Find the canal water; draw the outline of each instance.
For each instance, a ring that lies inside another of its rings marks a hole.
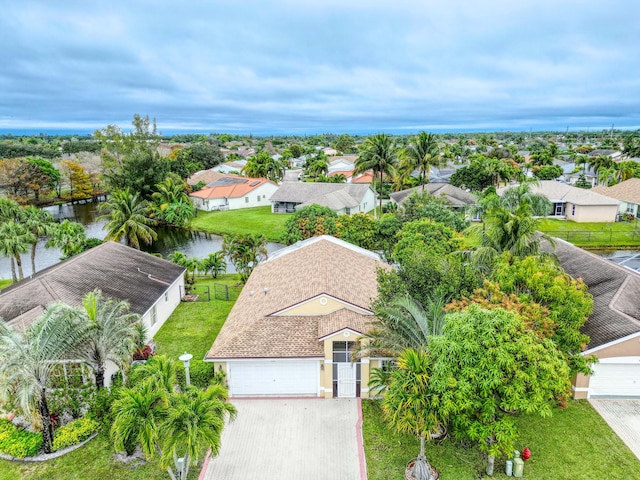
[[[222,249],[223,238],[219,236],[197,232],[186,231],[175,229],[157,228],[158,238],[151,246],[141,245],[141,249],[150,253],[160,253],[165,257],[175,251],[180,251],[189,256],[204,258],[209,254]],[[68,219],[83,224],[88,238],[93,237],[103,239],[106,233],[103,228],[106,222],[98,219],[97,203],[82,204],[54,206],[44,208],[58,220]],[[36,272],[60,262],[62,254],[58,248],[46,248],[43,241],[39,241],[36,250]],[[8,258],[0,256],[0,279],[11,279],[10,262]],[[23,273],[27,276],[32,274],[30,255],[30,251],[22,255]],[[285,246],[282,244],[270,242],[266,245],[269,254]],[[228,263],[227,272],[231,273],[235,271],[232,264]]]

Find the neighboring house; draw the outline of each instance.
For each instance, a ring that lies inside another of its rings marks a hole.
[[[354,362],[351,354],[357,342],[370,328],[373,317],[371,302],[377,295],[377,269],[391,269],[376,254],[330,236],[314,237],[277,251],[254,269],[221,330],[204,360],[215,364],[215,369],[226,373],[230,397],[255,396],[368,397],[369,368],[379,367],[384,359],[363,358]]]
[[[351,214],[371,211],[375,206],[375,193],[368,184],[343,183],[324,183],[299,182],[295,183],[283,183],[271,197],[272,213],[293,213],[296,209],[313,204],[317,204],[330,208],[340,214]]]
[[[541,181],[537,184],[531,184],[531,191],[545,196],[553,205],[550,218],[563,218],[579,222],[615,222],[617,217],[619,201],[594,192],[587,189],[583,189],[552,180]],[[502,195],[505,191],[513,186],[497,188],[498,195]]]
[[[24,280],[10,286],[0,292],[0,318],[19,329],[24,330],[38,317],[42,314],[46,306],[53,302],[60,301],[73,306],[81,306],[84,295],[96,289],[100,289],[105,297],[127,301],[132,312],[140,314],[149,338],[153,337],[180,302],[184,287],[184,268],[163,259],[112,241],[102,244],[51,267],[47,268]]]
[[[617,161],[621,160],[622,156],[622,152],[617,150],[609,149],[597,149],[589,152],[588,157],[604,156],[609,156],[612,160]]]
[[[476,196],[460,188],[446,183],[428,183],[423,186],[419,186],[397,192],[391,193],[390,197],[392,201],[400,205],[414,192],[419,194],[425,192],[436,197],[442,198],[454,209],[459,210],[476,204],[478,200]]]
[[[580,175],[584,175],[585,179],[593,188],[597,183],[597,176],[593,170],[586,165],[577,165],[574,163],[568,163],[564,165],[560,165],[563,169],[563,174],[561,178],[565,182],[571,185],[575,185],[580,177]]]
[[[353,170],[357,156],[353,155],[351,156],[338,156],[330,158],[328,162],[328,169],[329,173],[337,171]]]
[[[351,182],[353,178],[353,170],[338,170],[334,171],[331,171],[328,176],[333,177],[341,174],[345,176],[346,182],[344,183],[351,183]]]
[[[560,264],[568,274],[574,278],[581,278],[587,285],[594,301],[594,311],[580,331],[591,338],[583,355],[588,356],[595,355],[600,361],[592,366],[593,376],[578,374],[574,381],[574,398],[610,397],[640,397],[640,301],[640,274],[633,270],[623,267],[559,239],[555,239],[556,243],[555,253]]]
[[[223,174],[236,173],[241,172],[246,165],[248,160],[239,160],[237,161],[231,161],[220,164],[213,168],[213,170]]]
[[[218,210],[231,210],[269,205],[269,198],[278,190],[278,186],[273,182],[264,178],[250,178],[233,175],[223,175],[223,176],[199,190],[189,195],[195,207],[201,210],[209,211]]]
[[[606,196],[620,201],[619,212],[621,214],[630,214],[637,218],[640,218],[640,178],[632,178],[625,181],[609,187],[603,186],[597,186],[591,190]]]
[[[358,184],[371,184],[374,180],[374,175],[373,171],[367,171],[362,174],[357,175],[354,177],[352,177],[351,183]]]
[[[197,185],[198,183],[203,182],[206,184],[212,183],[219,179],[224,177],[224,174],[220,173],[213,169],[209,169],[194,173],[193,175],[186,180],[186,183],[191,186]]]

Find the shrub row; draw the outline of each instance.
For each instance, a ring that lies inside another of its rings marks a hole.
[[[18,458],[23,458],[29,456],[36,456],[40,450],[42,443],[42,435],[17,428],[9,421],[5,419],[0,419],[0,452]]]
[[[54,451],[77,444],[85,440],[100,429],[100,425],[98,422],[86,417],[72,421],[56,430],[53,445]]]
[[[208,362],[204,362],[200,360],[192,360],[190,366],[190,377],[191,385],[201,388],[206,388],[214,383],[218,383],[220,380],[216,374],[213,363]],[[181,385],[185,385],[185,372],[184,368],[178,368],[176,373],[178,382]]]

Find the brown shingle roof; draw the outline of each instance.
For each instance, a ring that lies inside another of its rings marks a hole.
[[[321,294],[326,294],[363,309],[369,309],[371,302],[377,295],[377,268],[391,268],[374,254],[332,237],[314,237],[279,251],[269,259],[254,269],[224,325],[207,355],[206,359],[227,358],[246,358],[323,356],[322,344],[317,340],[327,332],[348,328],[360,331],[366,322],[357,318],[368,316],[355,313],[338,311],[326,316],[270,316],[275,313]]]
[[[574,278],[581,278],[587,285],[594,301],[594,308],[592,314],[582,328],[582,332],[591,338],[587,349],[592,349],[622,338],[640,331],[640,275],[634,271],[618,265],[594,254],[581,249],[560,239],[556,239],[556,248],[555,253],[560,264],[567,273]]]
[[[468,205],[474,205],[478,202],[476,196],[460,188],[446,183],[437,183],[435,182],[424,185],[424,192],[428,193],[433,196],[439,197],[443,196],[449,204],[455,207],[460,207]],[[422,185],[390,194],[390,196],[396,203],[401,204],[414,192],[420,194],[423,190]]]
[[[17,325],[26,326],[41,314],[44,307],[55,301],[61,301],[70,305],[80,305],[85,294],[97,288],[107,297],[128,301],[132,312],[143,315],[170,286],[174,281],[182,276],[184,268],[162,259],[115,242],[106,242],[58,264],[36,273],[32,278],[24,280],[7,288],[0,293],[0,318]]]
[[[632,178],[610,187],[602,186],[598,186],[591,189],[593,191],[612,198],[630,203],[640,204],[640,178]]]
[[[186,182],[190,185],[195,185],[201,181],[209,184],[224,177],[225,175],[212,169],[197,172],[190,177]]]

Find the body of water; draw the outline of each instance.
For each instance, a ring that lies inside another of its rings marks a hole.
[[[152,253],[160,253],[165,257],[175,251],[180,251],[189,256],[204,258],[209,254],[222,249],[223,238],[216,235],[173,229],[157,228],[158,238],[151,246],[141,245],[142,250]],[[100,214],[95,203],[54,206],[44,208],[58,220],[66,219],[84,224],[87,236],[103,239],[106,233],[103,229],[105,221],[97,219]],[[36,250],[36,272],[60,262],[61,253],[59,249],[45,247],[45,241],[39,241]],[[0,256],[0,279],[11,279],[10,261],[8,258]],[[32,274],[30,252],[22,255],[22,260],[24,275],[28,276]],[[269,253],[284,247],[282,244],[269,242],[266,247]],[[227,271],[231,273],[235,271],[232,264],[228,263]]]

